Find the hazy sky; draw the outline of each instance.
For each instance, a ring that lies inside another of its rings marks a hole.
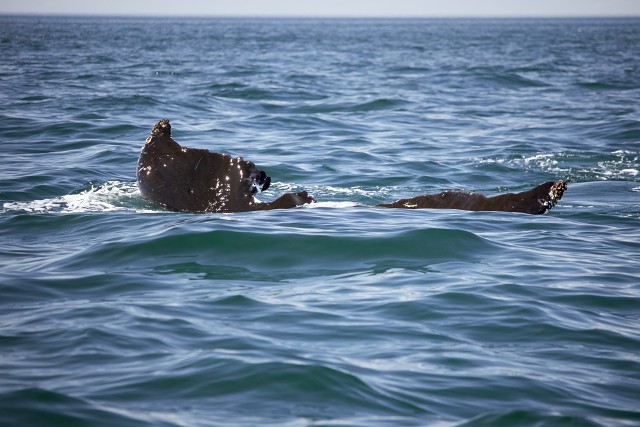
[[[410,16],[418,17],[445,16],[640,16],[640,0],[212,0],[208,1],[190,0],[113,0],[99,1],[77,0],[0,0],[0,13],[59,14],[136,15],[253,16]]]

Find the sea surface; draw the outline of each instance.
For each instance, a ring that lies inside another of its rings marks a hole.
[[[0,426],[640,426],[640,19],[437,19],[431,20],[82,18],[0,16]],[[146,137],[158,118],[170,118],[178,143],[245,157],[267,172],[275,182],[259,199],[272,200],[285,192],[307,190],[319,202],[298,209],[232,214],[181,214],[166,211],[142,198],[136,184],[136,161]],[[571,181],[561,203],[541,217],[512,213],[384,209],[372,205],[405,197],[451,189],[495,194],[523,190],[557,178]]]

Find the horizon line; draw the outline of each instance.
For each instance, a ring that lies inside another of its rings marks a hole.
[[[77,17],[106,18],[227,18],[240,19],[244,18],[255,19],[263,18],[268,19],[596,19],[600,18],[623,19],[640,18],[640,14],[634,15],[607,14],[593,15],[567,15],[563,14],[519,15],[461,15],[411,15],[407,14],[389,15],[349,15],[329,14],[325,15],[289,14],[258,14],[254,15],[248,14],[206,14],[140,13],[108,13],[68,12],[0,12],[0,16],[33,17]]]

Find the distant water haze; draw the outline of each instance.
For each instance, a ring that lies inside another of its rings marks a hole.
[[[568,17],[585,16],[640,16],[640,3],[634,0],[579,0],[562,1],[544,0],[527,0],[523,1],[501,0],[486,0],[482,1],[466,0],[438,0],[424,1],[418,0],[372,1],[307,0],[294,2],[287,0],[248,0],[240,2],[230,0],[207,2],[188,0],[178,2],[165,0],[149,1],[133,1],[115,0],[107,2],[90,2],[75,0],[46,1],[42,0],[5,0],[0,5],[0,13],[16,13],[106,15],[153,15],[176,16],[286,16],[383,17],[545,17],[556,16]]]

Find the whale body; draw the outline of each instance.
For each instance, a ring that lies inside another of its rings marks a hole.
[[[285,194],[272,202],[263,203],[256,200],[254,195],[269,188],[272,179],[253,163],[244,159],[202,149],[183,147],[172,138],[170,120],[162,119],[155,125],[141,150],[137,167],[137,182],[142,195],[153,202],[174,211],[197,213],[223,213],[292,208],[316,202],[306,191]],[[542,215],[558,203],[567,187],[566,181],[549,181],[524,192],[499,194],[491,197],[478,193],[462,191],[447,191],[436,194],[427,194],[376,205],[383,208],[424,209],[455,209],[475,211],[503,211]]]

